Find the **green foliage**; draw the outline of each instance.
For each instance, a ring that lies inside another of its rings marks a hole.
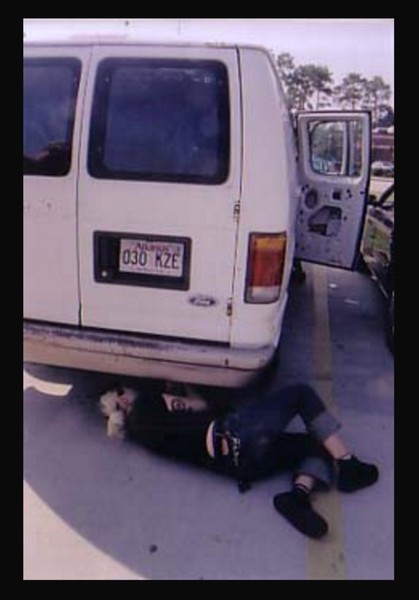
[[[394,115],[392,108],[387,104],[391,96],[391,87],[379,76],[368,79],[358,73],[349,73],[340,84],[334,85],[333,73],[326,66],[310,64],[306,65],[296,65],[293,57],[288,53],[282,53],[277,56],[277,65],[285,89],[288,105],[291,110],[319,109],[329,106],[336,106],[340,108],[353,110],[362,108],[371,109],[374,123],[379,123],[385,113],[386,121],[392,124]]]
[[[359,104],[366,94],[367,84],[367,79],[357,73],[349,73],[343,80],[341,84],[335,87],[335,96],[339,104],[343,108],[349,108],[353,110],[359,108]]]

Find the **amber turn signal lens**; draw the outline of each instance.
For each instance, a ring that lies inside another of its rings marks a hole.
[[[279,299],[285,264],[286,248],[287,237],[285,232],[277,234],[255,233],[250,235],[249,244],[249,250],[246,291],[246,301],[252,303],[272,303]]]

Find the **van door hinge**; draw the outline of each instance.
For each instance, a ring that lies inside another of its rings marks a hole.
[[[226,309],[226,313],[228,317],[231,317],[233,312],[233,300],[232,298],[228,298],[227,303]]]
[[[237,222],[239,221],[240,211],[240,202],[236,202],[234,205],[233,210],[233,218],[235,222]]]

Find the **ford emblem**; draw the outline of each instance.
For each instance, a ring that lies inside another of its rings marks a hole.
[[[204,307],[209,307],[213,306],[217,304],[217,300],[214,298],[210,296],[198,294],[193,296],[192,296],[188,298],[189,303],[193,305],[193,306]]]

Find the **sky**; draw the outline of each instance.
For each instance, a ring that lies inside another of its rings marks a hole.
[[[126,21],[129,28],[145,41],[167,39],[191,41],[224,42],[241,42],[265,46],[275,53],[288,52],[294,57],[296,65],[312,63],[327,66],[332,73],[336,84],[341,82],[342,78],[350,72],[356,72],[369,78],[379,74],[394,89],[394,19],[299,19],[42,19],[24,19],[24,30],[40,26],[40,21],[44,22],[44,32],[52,35],[56,28],[72,32],[92,30],[99,31],[127,31]]]

